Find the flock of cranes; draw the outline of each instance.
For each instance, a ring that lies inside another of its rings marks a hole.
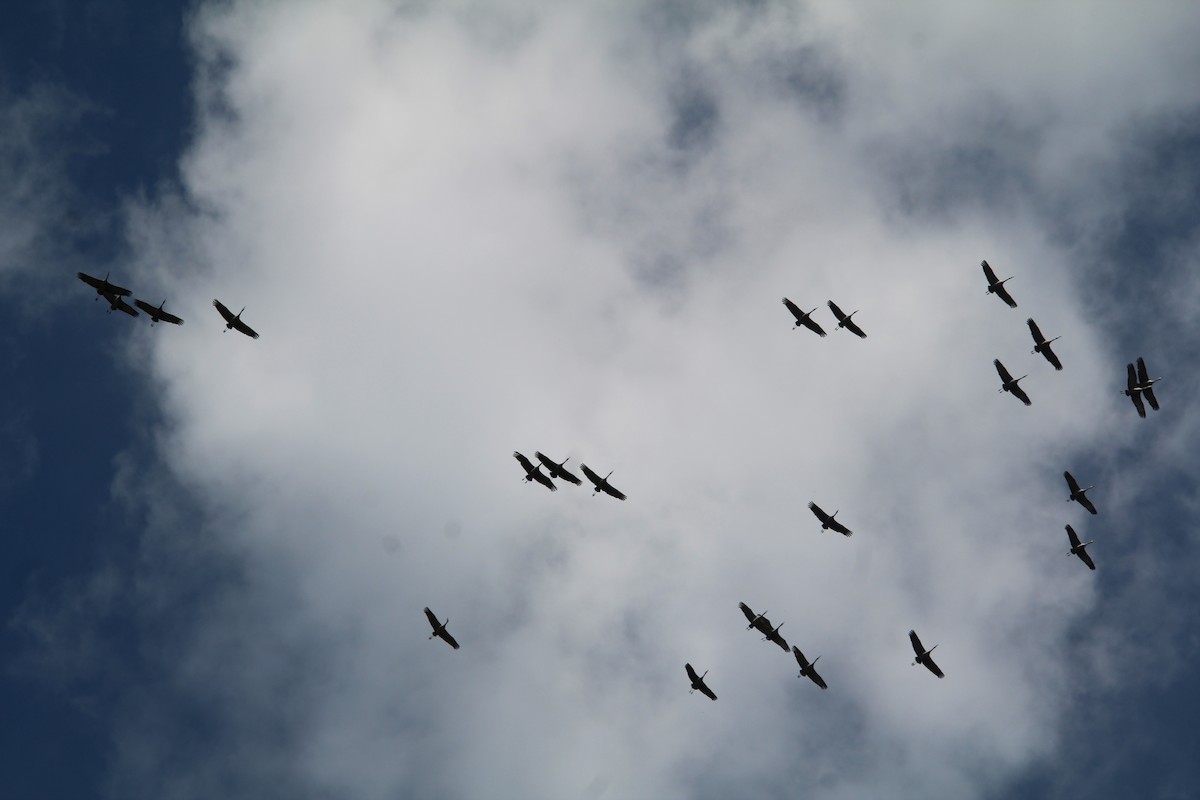
[[[131,290],[111,283],[107,274],[103,280],[82,272],[78,272],[76,277],[96,290],[97,298],[103,297],[110,305],[109,312],[117,310],[134,317],[139,316],[138,312],[126,302],[125,298],[133,296]],[[239,318],[244,309],[235,315],[223,304],[215,298],[212,303],[226,323],[225,327],[226,331],[234,329],[254,339],[259,338],[259,334]],[[152,326],[159,321],[180,326],[184,323],[183,319],[164,310],[165,300],[156,307],[142,299],[136,299],[134,304],[150,317]]]
[[[815,668],[819,655],[810,662],[798,647],[789,645],[780,632],[783,622],[774,627],[764,613],[757,613],[744,603],[738,605],[748,623],[747,630],[754,629],[767,641],[792,654],[800,669],[798,678],[807,678],[824,691],[829,686]],[[536,450],[537,465],[519,451],[512,453],[524,471],[523,481],[538,483],[551,491],[557,491],[556,480],[579,486],[583,481],[566,467],[567,459],[557,462]],[[1150,379],[1144,360],[1139,356],[1136,367],[1131,362],[1127,366],[1127,384],[1124,394],[1130,398],[1142,418],[1146,418],[1145,403],[1157,412],[1159,405],[1152,388],[1161,378]],[[79,272],[78,278],[96,290],[97,298],[103,297],[113,309],[135,317],[139,313],[125,301],[133,292],[108,281]],[[1047,340],[1033,319],[1029,317],[1027,324],[1035,344],[1032,354],[1041,354],[1058,372],[1064,368],[1051,346],[1060,336]],[[1000,392],[1008,392],[1029,407],[1033,402],[1019,384],[1027,375],[1015,379],[998,358],[992,361],[1001,381]],[[995,295],[1012,309],[1019,305],[1004,286],[1013,276],[1000,280],[985,259],[981,264],[988,285],[986,293]],[[940,679],[945,675],[930,655],[937,646],[926,649],[915,631],[910,629],[909,637],[915,656],[914,665],[921,664]],[[803,326],[823,338],[828,334],[812,316],[817,307],[805,312],[785,296],[783,303],[795,319],[794,329]],[[579,468],[594,487],[593,496],[602,492],[623,502],[627,496],[609,483],[612,472],[602,478],[584,463]],[[1069,490],[1068,502],[1076,501],[1094,516],[1099,513],[1087,494],[1094,486],[1082,488],[1070,471],[1063,471]],[[256,340],[259,335],[221,302],[215,298],[212,303],[225,322],[225,332],[236,330]],[[832,530],[849,538],[854,532],[836,519],[837,511],[830,515],[813,501],[807,506],[821,523],[821,530]],[[180,317],[165,311],[165,301],[156,306],[138,298],[134,303],[155,322],[183,325]],[[1083,542],[1069,523],[1066,528],[1071,546],[1067,556],[1076,555],[1091,571],[1097,569],[1086,549],[1094,540]],[[456,650],[461,646],[447,629],[449,619],[444,623],[427,607],[423,610],[432,629],[429,639],[440,638]],[[846,314],[831,300],[826,303],[837,321],[837,326],[865,339],[867,335],[852,319],[857,311]],[[698,675],[690,663],[685,663],[685,670],[693,692],[698,691],[715,702],[717,696],[705,683],[706,672]]]

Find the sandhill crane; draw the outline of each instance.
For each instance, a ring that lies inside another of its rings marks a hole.
[[[449,644],[455,650],[459,649],[459,644],[447,630],[445,625],[448,625],[449,619],[444,623],[439,622],[436,617],[430,609],[426,606],[424,612],[433,629],[433,633],[428,637],[432,639],[435,637],[441,638]]]
[[[844,328],[855,334],[861,338],[867,338],[867,334],[856,324],[853,322],[852,317],[859,312],[856,310],[848,315],[843,312],[833,301],[828,301],[827,304],[838,320],[838,328]]]
[[[989,284],[986,294],[995,294],[1011,308],[1016,308],[1017,304],[1005,288],[1003,284],[1012,279],[1013,276],[999,280],[987,261],[983,259],[981,266]]]
[[[744,603],[739,603],[739,608],[750,623],[747,629],[754,628],[763,634],[765,640],[771,641],[780,646],[786,653],[789,649],[786,642],[779,632],[782,624],[773,627],[765,614],[756,614]]]
[[[1127,363],[1127,387],[1123,394],[1130,397],[1140,417],[1145,418],[1146,414],[1144,403],[1142,397],[1142,390],[1139,384],[1138,377],[1133,363]]]
[[[815,670],[815,663],[821,656],[817,656],[812,662],[808,662],[801,651],[796,646],[792,646],[792,652],[800,668],[800,672],[797,677],[807,677],[823,690],[828,688],[826,682]]]
[[[1060,337],[1055,337],[1049,340],[1046,340],[1034,320],[1029,318],[1027,324],[1029,328],[1035,344],[1035,349],[1030,353],[1035,354],[1040,353],[1054,366],[1056,370],[1062,370],[1062,365],[1056,354],[1052,350],[1050,346],[1052,342],[1057,341]]]
[[[561,462],[555,462],[543,454],[539,451],[535,451],[535,457],[545,466],[551,477],[567,481],[575,485],[580,485],[581,481],[578,477],[566,469],[564,465],[569,459],[565,459]]]
[[[1138,387],[1146,400],[1155,411],[1159,410],[1159,406],[1152,389],[1153,384],[1162,380],[1161,376],[1160,378],[1150,379],[1143,358],[1139,357],[1137,361]]]
[[[585,475],[593,484],[595,488],[593,496],[602,491],[607,494],[620,500],[626,500],[626,495],[616,489],[608,483],[608,477],[612,474],[611,470],[604,478],[600,478],[597,474],[586,465],[581,463],[581,468]]]
[[[1090,499],[1086,497],[1086,492],[1095,487],[1091,485],[1085,489],[1081,489],[1078,483],[1072,474],[1065,470],[1063,474],[1070,490],[1070,494],[1068,498],[1068,502],[1074,500],[1078,502],[1086,508],[1093,515],[1099,514]]]
[[[165,322],[176,325],[182,325],[185,321],[179,317],[164,310],[165,300],[156,308],[149,303],[140,299],[136,299],[135,304],[150,317],[152,326],[158,322]]]
[[[225,332],[235,329],[253,339],[258,339],[260,335],[244,322],[240,318],[245,309],[245,307],[235,315],[222,303],[218,299],[214,299],[213,304],[226,323]]]
[[[1019,381],[1028,376],[1024,374],[1021,378],[1013,379],[1011,375],[998,358],[993,360],[994,365],[1002,381],[1002,387],[997,391],[1007,391],[1020,400],[1027,406],[1031,406],[1031,401],[1026,393],[1019,386]]]
[[[820,325],[811,318],[811,314],[818,309],[815,308],[807,312],[803,312],[791,301],[785,297],[782,302],[789,310],[795,318],[795,322],[794,329],[802,326],[806,327],[816,333],[821,337],[825,337],[827,334]]]
[[[930,654],[938,645],[925,650],[915,630],[910,630],[909,635],[911,644],[916,655],[913,665],[922,664],[940,679],[945,677],[942,671],[932,659]]]
[[[689,693],[699,691],[714,701],[718,699],[716,695],[704,682],[704,678],[707,674],[707,669],[703,675],[697,675],[694,669],[689,663],[685,663],[685,668],[692,687]]]
[[[536,481],[552,491],[557,491],[557,487],[550,478],[541,472],[540,466],[536,466],[530,462],[528,458],[519,452],[514,451],[513,455],[519,462],[526,473],[523,480],[528,481]]]
[[[1094,540],[1082,543],[1071,525],[1066,525],[1065,528],[1068,534],[1071,545],[1068,555],[1077,555],[1091,570],[1095,571],[1096,567],[1090,555],[1086,553],[1086,547],[1094,543]]]
[[[836,515],[840,511],[836,511],[831,515],[823,511],[818,505],[813,502],[809,502],[808,507],[812,512],[822,523],[822,530],[831,529],[848,537],[852,535],[853,532],[835,519]]]

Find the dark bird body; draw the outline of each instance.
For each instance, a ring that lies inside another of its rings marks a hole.
[[[1161,377],[1153,379],[1149,378],[1147,369],[1143,358],[1138,357],[1137,364],[1138,388],[1141,394],[1154,410],[1159,410],[1159,405],[1152,388],[1153,384],[1161,380]]]
[[[822,523],[822,530],[831,529],[848,537],[852,535],[853,532],[835,519],[836,515],[840,511],[835,511],[833,515],[828,514],[821,509],[816,503],[809,502],[808,507],[812,512]]]
[[[1017,303],[1005,288],[1003,284],[1012,279],[1013,275],[1000,281],[986,260],[980,263],[989,285],[986,293],[990,294],[994,294],[1002,300],[1011,308],[1017,308]]]
[[[560,479],[576,485],[580,485],[581,481],[578,477],[566,469],[564,465],[569,458],[565,459],[561,462],[555,462],[543,454],[539,451],[535,451],[535,456],[547,470],[552,478]]]
[[[1031,401],[1027,394],[1019,386],[1019,381],[1027,377],[1023,375],[1021,378],[1013,379],[1010,373],[998,359],[994,359],[994,365],[1002,381],[1002,388],[998,391],[1007,391],[1020,400],[1027,406],[1031,406]]]
[[[165,304],[165,300],[157,308],[140,299],[136,299],[135,304],[151,318],[151,326],[158,322],[165,322],[176,325],[182,325],[184,321],[179,317],[163,310]]]
[[[1028,318],[1027,323],[1035,344],[1035,348],[1031,352],[1035,354],[1040,353],[1054,366],[1056,370],[1062,370],[1062,365],[1056,354],[1052,350],[1050,346],[1052,342],[1057,341],[1060,337],[1056,337],[1047,341],[1032,318]]]
[[[223,304],[219,300],[214,299],[213,304],[225,321],[227,331],[232,329],[236,330],[253,339],[258,339],[260,335],[239,318],[246,308],[244,308],[235,315]]]
[[[855,334],[861,338],[867,338],[867,334],[856,324],[853,322],[852,317],[859,312],[857,310],[848,315],[843,312],[833,301],[828,301],[827,304],[838,320],[838,328],[844,328]]]
[[[1144,402],[1142,396],[1142,390],[1139,384],[1138,377],[1133,363],[1127,363],[1127,388],[1124,392],[1125,395],[1130,397],[1140,417],[1145,418],[1146,414]]]
[[[1064,471],[1063,475],[1067,483],[1070,490],[1068,501],[1075,500],[1085,507],[1093,515],[1099,514],[1091,500],[1086,496],[1086,492],[1095,487],[1091,485],[1085,489],[1081,489],[1077,481],[1069,471]]]
[[[535,465],[525,456],[519,452],[514,451],[513,455],[519,462],[526,473],[524,479],[526,481],[535,481],[543,485],[551,491],[557,491],[557,487],[549,477],[541,472],[540,466]]]
[[[794,328],[798,328],[802,326],[806,327],[822,337],[827,335],[821,326],[811,318],[811,314],[818,309],[814,308],[808,312],[803,312],[791,301],[785,297],[782,302],[794,316],[796,321]]]
[[[1083,544],[1070,524],[1065,526],[1071,546],[1068,555],[1077,555],[1092,571],[1097,569],[1090,555],[1086,553],[1086,547],[1095,542],[1094,539]]]
[[[608,477],[612,474],[611,470],[604,478],[600,478],[597,474],[586,465],[581,463],[581,469],[589,480],[595,487],[593,494],[603,492],[622,501],[626,500],[626,495],[616,489],[608,483]]]
[[[714,701],[718,699],[716,694],[712,690],[708,688],[704,681],[707,671],[702,675],[697,675],[693,667],[688,662],[685,666],[686,672],[691,683],[691,689],[689,693],[696,691],[700,692]]]
[[[939,645],[936,645],[928,650],[925,650],[915,630],[910,630],[909,635],[911,644],[916,655],[916,659],[912,665],[920,664],[924,665],[929,671],[936,675],[939,679],[944,678],[944,673],[932,659],[930,654]]]
[[[445,625],[448,625],[449,619],[444,623],[440,623],[437,618],[427,606],[424,612],[433,629],[433,633],[428,637],[432,639],[435,637],[441,638],[449,644],[455,650],[459,649],[459,644],[447,630]]]
[[[821,657],[819,656],[811,662],[808,662],[801,651],[796,646],[792,646],[792,652],[800,668],[800,672],[797,677],[807,677],[823,690],[828,688],[826,682],[815,670],[815,662]]]

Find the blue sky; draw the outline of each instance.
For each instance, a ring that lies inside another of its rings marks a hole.
[[[1034,20],[980,3],[952,15],[919,3],[903,13],[873,4],[536,5],[125,4],[33,4],[0,25],[0,310],[5,396],[0,401],[0,510],[6,534],[0,783],[12,797],[639,796],[876,796],[884,790],[925,797],[1190,797],[1200,779],[1194,726],[1197,588],[1195,376],[1200,117],[1194,13],[1162,6],[1143,14],[1052,2]],[[512,449],[590,463],[630,496],[627,503],[521,484]],[[738,601],[766,610],[823,670],[829,692],[798,684],[793,665],[739,628]],[[74,272],[104,274],[186,317],[178,330],[106,313]],[[858,315],[869,339],[792,332],[780,295],[809,308],[833,299]],[[1162,410],[1141,421],[1121,394],[1125,363],[1141,355],[1159,375]],[[945,682],[907,668],[907,628],[938,644]],[[812,530],[805,502],[841,509],[857,535],[836,541]],[[995,392],[995,356],[1029,378],[1030,410]],[[1059,341],[1062,374],[1028,354],[1028,315]],[[245,311],[262,340],[222,334],[212,297]],[[1064,468],[1096,486],[1097,518],[1065,502]],[[1016,311],[983,294],[982,257],[1012,280]],[[451,621],[461,652],[425,640],[424,605]],[[1096,574],[1065,556],[1067,522],[1095,544]],[[721,700],[709,707],[686,693],[685,660],[705,671]]]

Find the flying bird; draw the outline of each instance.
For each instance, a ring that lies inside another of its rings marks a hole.
[[[1138,387],[1145,399],[1150,405],[1153,410],[1159,410],[1159,405],[1152,388],[1153,384],[1159,382],[1163,378],[1150,379],[1143,358],[1139,357],[1137,361]]]
[[[981,266],[989,284],[986,294],[995,294],[1011,308],[1016,308],[1017,304],[1005,288],[1003,284],[1012,279],[1013,275],[1003,280],[999,280],[987,261],[983,259]]]
[[[433,633],[429,637],[430,640],[437,636],[447,642],[453,649],[457,650],[460,646],[451,634],[446,630],[449,620],[448,618],[445,623],[440,623],[437,618],[427,606],[424,612],[433,629]]]
[[[826,682],[815,670],[815,663],[821,656],[817,656],[812,662],[808,662],[801,651],[795,645],[791,649],[800,667],[800,672],[797,677],[807,677],[823,690],[828,688]]]
[[[811,318],[811,314],[817,310],[816,307],[808,312],[803,312],[791,301],[785,297],[782,302],[794,316],[796,321],[794,328],[798,328],[802,325],[813,331],[821,337],[825,337],[827,334],[819,324]]]
[[[157,322],[165,322],[176,325],[182,325],[184,320],[177,316],[163,310],[165,304],[165,300],[157,308],[140,299],[136,299],[135,304],[147,314],[151,319],[152,326]]]
[[[1142,393],[1135,368],[1132,363],[1127,363],[1127,388],[1123,393],[1130,397],[1140,417],[1145,418],[1146,414]]]
[[[1012,394],[1020,400],[1027,406],[1031,406],[1031,401],[1026,393],[1019,386],[1019,381],[1025,379],[1026,375],[1014,380],[1011,375],[1000,361],[999,359],[994,359],[994,365],[1002,381],[1002,386],[999,391],[1006,391]]]
[[[705,684],[704,678],[707,674],[707,670],[703,675],[697,675],[690,663],[686,663],[685,668],[692,687],[689,693],[699,691],[714,701],[718,699],[716,694]]]
[[[561,462],[555,462],[543,454],[539,451],[535,451],[535,456],[547,470],[551,477],[567,481],[575,485],[580,485],[581,481],[578,477],[566,469],[564,465],[569,458],[565,459]]]
[[[812,502],[808,502],[808,507],[812,512],[822,523],[822,530],[831,529],[847,537],[851,536],[853,532],[835,519],[836,515],[840,511],[835,511],[832,515],[825,513],[819,506]]]
[[[909,635],[912,646],[916,656],[913,665],[922,664],[940,679],[945,677],[942,671],[932,659],[930,654],[939,645],[936,645],[928,650],[925,650],[915,630],[910,630]]]
[[[858,325],[853,322],[852,317],[859,312],[858,309],[847,316],[833,301],[828,301],[827,304],[839,321],[837,327],[846,329],[860,337],[866,339],[867,335]]]
[[[593,484],[595,488],[593,495],[602,491],[607,494],[620,500],[626,500],[626,495],[616,489],[608,483],[608,477],[612,474],[611,470],[604,478],[600,478],[597,474],[586,465],[581,463],[581,468],[585,475]]]
[[[788,645],[779,632],[782,624],[773,627],[765,614],[756,614],[744,603],[739,603],[739,608],[750,623],[747,629],[754,628],[763,634],[764,638],[777,644],[787,653]]]
[[[1086,508],[1093,515],[1099,514],[1096,509],[1091,500],[1086,497],[1086,492],[1095,487],[1091,485],[1085,489],[1081,489],[1078,483],[1072,474],[1068,471],[1064,471],[1063,475],[1070,489],[1070,494],[1068,498],[1068,502],[1074,500],[1078,502]]]
[[[1031,353],[1035,354],[1040,353],[1054,366],[1056,370],[1062,370],[1062,365],[1056,354],[1052,350],[1050,346],[1052,342],[1057,341],[1060,337],[1056,337],[1050,340],[1046,340],[1034,320],[1029,317],[1027,324],[1029,328],[1035,344],[1035,348]]]
[[[557,491],[557,487],[549,477],[541,472],[541,468],[532,464],[528,458],[519,452],[514,451],[513,455],[519,462],[526,473],[523,480],[527,481],[536,481],[552,491]]]
[[[1091,570],[1095,571],[1096,567],[1090,555],[1086,553],[1086,547],[1094,543],[1094,539],[1082,544],[1074,529],[1069,525],[1065,526],[1071,544],[1071,548],[1068,555],[1077,555]]]
[[[239,318],[244,311],[245,307],[235,315],[223,304],[215,298],[212,303],[226,322],[225,330],[235,329],[253,339],[258,339],[260,335]]]
[[[95,289],[98,297],[103,296],[108,300],[111,296],[126,297],[131,296],[131,290],[113,284],[108,281],[109,274],[107,272],[104,279],[99,279],[82,272],[78,272],[77,277],[82,281]]]

